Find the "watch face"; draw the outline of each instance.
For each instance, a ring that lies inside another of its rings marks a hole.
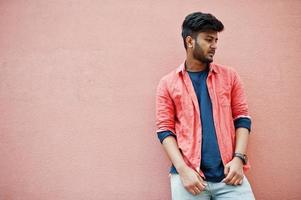
[[[244,155],[245,165],[248,161],[248,159],[247,155]]]

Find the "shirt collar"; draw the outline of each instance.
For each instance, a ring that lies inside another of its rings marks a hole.
[[[217,66],[213,63],[210,63],[210,64],[209,68],[210,72],[219,73]],[[185,66],[185,62],[184,62],[177,68],[176,72],[179,73],[181,72],[182,74],[185,70],[186,72]]]

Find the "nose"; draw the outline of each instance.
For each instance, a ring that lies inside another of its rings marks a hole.
[[[217,42],[213,42],[210,47],[212,47],[210,48],[216,50],[217,48]]]

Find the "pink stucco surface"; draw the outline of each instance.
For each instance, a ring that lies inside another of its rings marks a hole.
[[[160,78],[183,61],[185,54],[180,33],[180,28],[183,18],[192,11],[211,12],[223,21],[226,30],[220,34],[218,51],[215,58],[216,62],[234,67],[238,71],[244,82],[253,121],[253,129],[249,146],[249,153],[252,169],[247,173],[256,197],[261,200],[280,199],[301,200],[301,159],[300,155],[301,137],[300,129],[301,113],[301,11],[301,1],[296,0],[238,1],[193,1],[171,0],[162,1],[146,0],[116,1],[78,0],[54,1],[0,0],[0,200],[134,200],[170,200],[169,178],[167,173],[170,164],[155,134],[155,89]]]

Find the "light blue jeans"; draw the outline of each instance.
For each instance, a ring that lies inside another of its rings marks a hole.
[[[195,196],[188,192],[184,187],[178,174],[170,174],[171,190],[172,196],[172,200],[222,200],[226,199],[231,200],[254,200],[255,198],[252,191],[251,187],[246,177],[244,175],[243,183],[240,185],[236,186],[228,185],[222,182],[215,183],[211,182],[205,182],[209,185],[206,186],[205,190],[198,195]]]

